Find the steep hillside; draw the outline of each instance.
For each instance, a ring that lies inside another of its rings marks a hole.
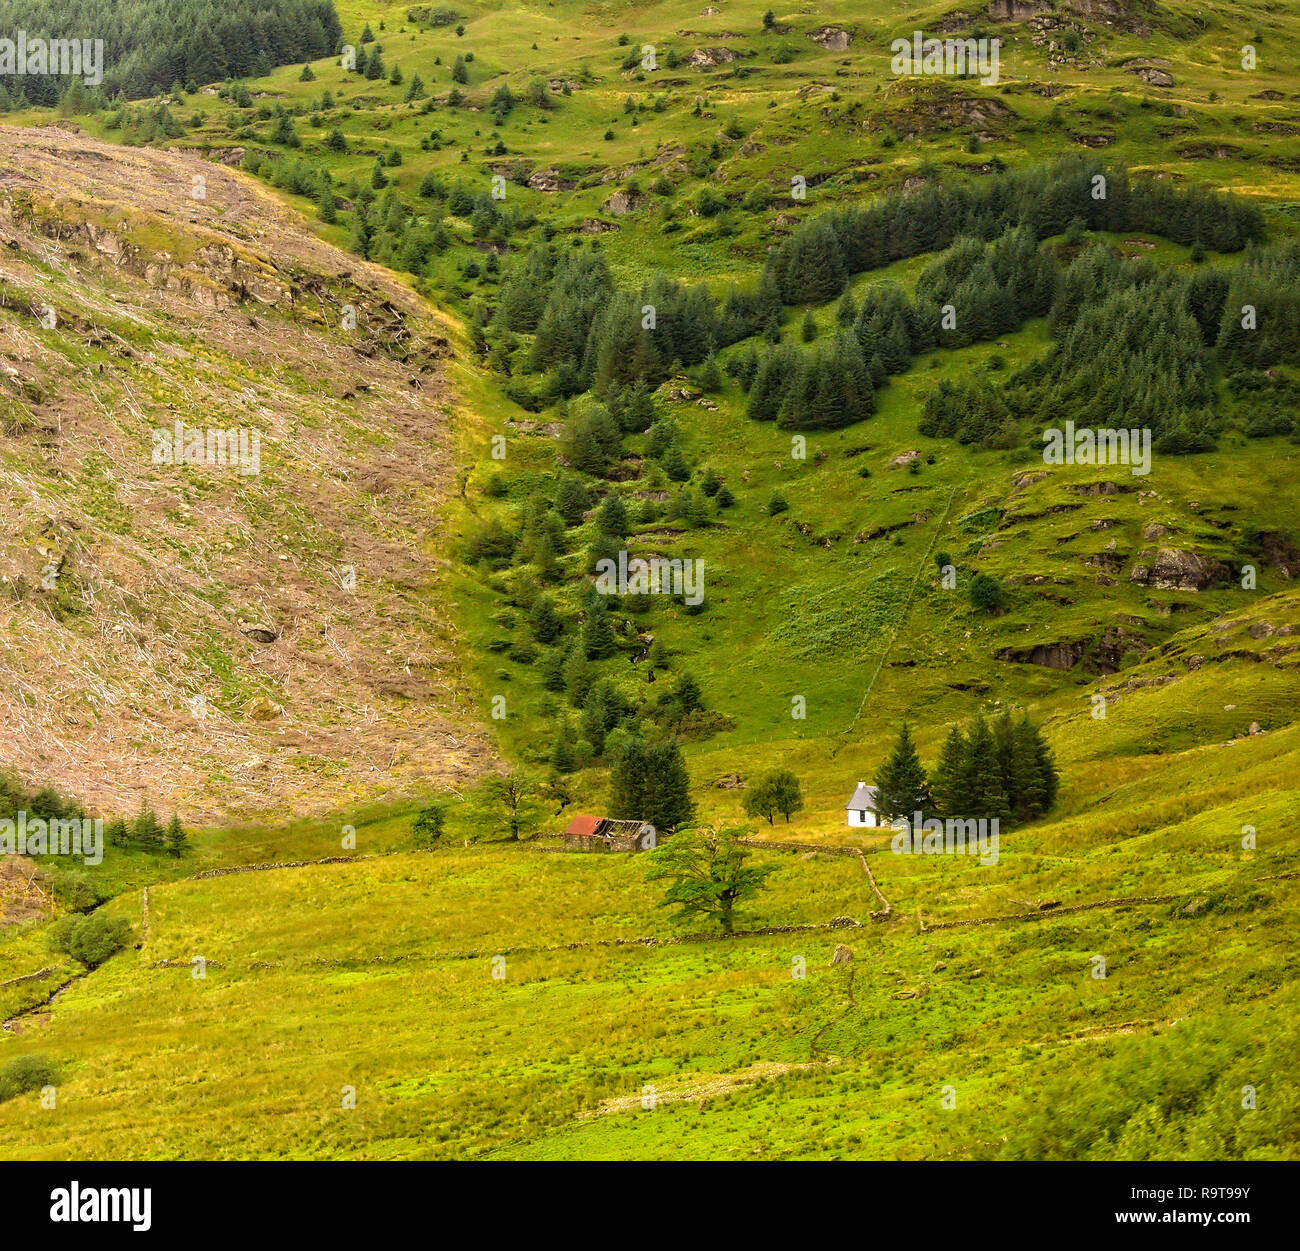
[[[64,131],[3,128],[0,185],[0,459],[8,485],[0,528],[0,691],[5,728],[3,757],[34,785],[50,781],[103,816],[134,811],[143,796],[196,822],[243,813],[303,814],[467,778],[480,770],[487,754],[464,696],[440,572],[440,503],[451,488],[454,453],[443,373],[449,340],[430,310],[384,272],[317,242],[245,176],[176,154],[118,149]],[[245,460],[237,464],[154,464],[155,430],[244,431]]]

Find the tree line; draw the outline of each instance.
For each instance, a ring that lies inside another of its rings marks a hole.
[[[0,0],[0,31],[12,39],[22,29],[29,38],[103,39],[103,93],[133,99],[164,93],[179,85],[192,92],[201,85],[236,78],[264,76],[277,66],[334,56],[342,44],[342,27],[332,0],[155,0],[61,0],[57,6],[42,0]],[[56,106],[73,83],[55,76],[17,74],[0,77],[0,87],[12,107]]]
[[[1074,218],[1081,217],[1089,230],[1150,232],[1187,245],[1198,242],[1217,251],[1233,252],[1263,237],[1263,216],[1256,206],[1195,186],[1177,186],[1156,178],[1132,178],[1122,165],[1100,164],[1082,156],[1052,164],[998,173],[971,185],[944,186],[934,182],[881,197],[869,206],[835,209],[809,219],[768,256],[764,273],[787,304],[822,303],[842,293],[851,276],[928,252],[945,250],[963,235],[989,241],[1015,227],[1026,226],[1038,240],[1064,232]]]
[[[991,724],[981,715],[966,729],[952,727],[932,768],[927,772],[920,759],[906,723],[901,727],[894,748],[876,776],[876,813],[885,820],[904,819],[911,823],[917,811],[928,817],[999,820],[1003,824],[1029,821],[1042,816],[1054,806],[1059,787],[1059,774],[1050,748],[1040,730],[1024,715],[1016,720],[1005,710]]]

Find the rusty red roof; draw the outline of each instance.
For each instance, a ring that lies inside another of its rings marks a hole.
[[[589,836],[594,834],[604,819],[598,816],[578,815],[571,822],[565,831],[567,835]]]

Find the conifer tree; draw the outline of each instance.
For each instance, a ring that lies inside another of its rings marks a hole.
[[[622,539],[627,536],[630,526],[627,510],[620,495],[612,489],[606,496],[596,514],[597,527],[600,532],[614,538]]]
[[[173,812],[165,832],[165,840],[169,854],[178,859],[188,848],[188,837],[177,815]]]
[[[147,799],[141,800],[141,805],[132,827],[131,836],[133,843],[148,851],[156,851],[162,847],[164,839],[164,831]]]
[[[962,803],[965,811],[955,814],[967,819],[1005,819],[1009,813],[1009,805],[1002,783],[996,743],[987,721],[982,716],[977,718],[969,734],[962,776]]]
[[[905,818],[910,821],[916,811],[926,811],[931,803],[925,772],[913,743],[908,725],[903,723],[891,755],[876,775],[875,782],[877,790],[875,809],[883,819]]]
[[[966,743],[959,726],[953,726],[944,742],[939,759],[929,776],[929,782],[932,800],[938,816],[961,816],[964,804],[964,763],[966,755]]]
[[[581,634],[581,642],[585,656],[589,659],[602,659],[614,654],[617,649],[617,644],[609,614],[602,600],[593,596],[588,603]]]
[[[547,645],[554,643],[562,632],[562,622],[549,595],[543,594],[537,597],[530,613],[531,625],[534,637],[540,643]]]

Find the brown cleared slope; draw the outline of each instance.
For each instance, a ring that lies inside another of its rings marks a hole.
[[[388,273],[312,238],[293,215],[241,174],[177,153],[117,147],[61,130],[0,127],[0,764],[15,764],[30,783],[50,781],[104,814],[130,810],[147,794],[155,805],[204,821],[243,813],[314,814],[377,795],[416,794],[470,777],[488,764],[488,751],[463,686],[442,587],[440,507],[452,478],[453,444],[442,364],[450,349],[435,312]],[[180,420],[192,427],[258,431],[261,473],[244,477],[235,467],[154,466],[152,431]]]

